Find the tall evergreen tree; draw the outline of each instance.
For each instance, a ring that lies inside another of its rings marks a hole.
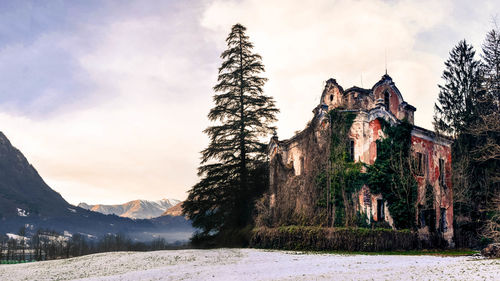
[[[497,106],[500,101],[500,33],[498,28],[490,30],[487,35],[485,41],[482,46],[482,53],[481,57],[483,61],[483,70],[485,78],[485,87],[488,91],[488,93],[496,104]]]
[[[470,225],[471,220],[478,221],[480,216],[479,211],[484,200],[484,187],[480,180],[482,172],[470,156],[472,150],[478,139],[467,131],[477,120],[479,113],[479,103],[484,93],[482,86],[481,64],[475,57],[475,50],[463,39],[451,50],[449,58],[446,62],[442,77],[445,85],[439,85],[440,91],[435,108],[434,123],[436,131],[453,136],[454,140],[452,147],[453,163],[454,209],[455,217],[469,218],[462,222],[457,221],[458,228],[464,228],[477,229],[477,224]],[[474,203],[470,198],[475,198]]]
[[[463,40],[450,53],[450,58],[445,62],[446,68],[442,75],[446,85],[440,87],[438,102],[435,106],[435,122],[436,130],[446,133],[454,137],[454,143],[452,147],[453,158],[454,210],[457,225],[458,241],[462,239],[464,231],[468,229],[469,233],[474,235],[478,229],[484,229],[484,225],[488,223],[488,210],[494,210],[493,197],[498,196],[499,182],[498,170],[500,157],[500,128],[498,111],[500,76],[500,39],[498,31],[492,30],[487,35],[485,42],[482,47],[482,62],[476,61],[474,57],[475,53],[472,47]],[[469,247],[473,245],[458,245]]]
[[[445,69],[441,78],[445,81],[445,85],[439,85],[440,91],[438,98],[438,103],[435,104],[434,124],[437,131],[451,135],[456,138],[460,133],[465,131],[470,122],[476,118],[475,109],[481,90],[481,75],[480,62],[474,58],[475,54],[474,48],[463,39],[451,50],[449,59],[445,63]]]
[[[474,149],[472,149],[471,154],[477,166],[481,169],[483,177],[484,193],[485,202],[483,210],[485,211],[484,224],[481,229],[481,234],[485,237],[500,243],[500,109],[500,33],[497,26],[487,34],[485,41],[482,46],[482,52],[484,80],[484,86],[486,93],[480,104],[481,108],[479,117],[469,131],[477,140]]]
[[[202,158],[199,170],[200,181],[189,192],[188,198],[183,204],[184,213],[192,220],[194,226],[200,229],[193,240],[203,240],[223,236],[227,233],[244,227],[250,223],[254,199],[262,192],[266,181],[264,168],[266,143],[262,143],[261,138],[272,132],[275,128],[270,125],[276,120],[277,109],[272,97],[264,95],[263,87],[267,79],[260,76],[264,69],[261,56],[252,52],[253,46],[245,32],[246,28],[240,24],[235,24],[226,40],[228,48],[221,55],[223,61],[219,71],[218,82],[214,88],[215,94],[213,98],[215,105],[208,114],[209,120],[215,123],[204,131],[209,137],[210,142],[207,148],[202,151]]]

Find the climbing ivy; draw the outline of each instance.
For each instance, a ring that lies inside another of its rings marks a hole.
[[[329,111],[331,130],[331,135],[329,163],[324,172],[320,173],[317,178],[317,185],[320,189],[321,195],[318,206],[326,208],[327,218],[326,226],[352,226],[357,221],[352,200],[352,194],[359,190],[363,184],[362,163],[353,161],[350,157],[349,150],[349,139],[348,134],[355,118],[357,114],[350,112],[344,112],[336,110]],[[330,181],[330,187],[328,190],[328,177]]]
[[[368,184],[372,193],[381,194],[387,202],[390,213],[394,220],[395,227],[399,229],[407,228],[411,229],[415,228],[415,208],[417,197],[417,183],[412,173],[411,156],[411,133],[413,125],[405,121],[392,127],[384,120],[379,118],[385,137],[377,140],[377,157],[374,165],[367,165],[367,170]]]
[[[411,131],[414,126],[405,121],[399,124],[392,126],[382,119],[378,119],[386,136],[377,141],[377,159],[373,165],[352,161],[349,156],[349,139],[348,134],[355,118],[356,114],[352,112],[333,110],[329,112],[331,128],[331,138],[329,164],[316,178],[316,183],[321,195],[317,205],[326,211],[326,226],[366,226],[366,221],[362,220],[359,215],[355,213],[355,204],[353,195],[366,183],[373,194],[382,194],[383,198],[387,201],[389,210],[394,220],[395,227],[399,229],[411,229],[415,227],[415,206],[417,198],[417,184],[411,172]],[[330,183],[328,188],[328,178]]]

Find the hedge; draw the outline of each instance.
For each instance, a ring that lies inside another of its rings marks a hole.
[[[260,227],[253,230],[253,234],[250,243],[250,247],[261,248],[295,250],[321,250],[350,251],[381,251],[404,250],[410,250],[419,248],[419,242],[417,234],[408,230],[377,229],[357,228],[333,228],[306,226],[286,226],[274,228]]]

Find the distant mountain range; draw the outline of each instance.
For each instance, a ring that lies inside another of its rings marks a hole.
[[[182,216],[182,210],[183,212],[182,206],[182,202],[179,202],[179,203],[172,207],[166,210],[162,215],[163,216]]]
[[[69,204],[61,195],[53,190],[46,184],[38,173],[19,150],[12,146],[10,142],[4,134],[0,132],[0,234],[9,233],[16,233],[21,227],[26,226],[28,234],[34,232],[39,228],[49,229],[61,232],[78,233],[86,234],[90,237],[100,236],[109,233],[123,233],[136,240],[145,241],[158,237],[162,237],[169,241],[186,240],[191,236],[193,229],[189,220],[181,216],[162,216],[151,219],[131,219],[127,217],[112,215],[106,215]],[[156,212],[160,214],[179,201],[166,200],[162,202],[163,210]],[[140,212],[131,207],[125,214],[138,216]],[[143,200],[133,206],[150,206],[146,203],[142,204]],[[149,216],[145,210],[143,216]]]
[[[125,217],[135,219],[148,219],[160,216],[175,205],[179,204],[181,201],[174,199],[163,199],[158,201],[138,200],[131,201],[123,204],[111,205],[104,205],[100,204],[96,205],[89,205],[85,203],[81,203],[77,206],[88,210],[98,212],[104,214],[113,214],[121,217]]]

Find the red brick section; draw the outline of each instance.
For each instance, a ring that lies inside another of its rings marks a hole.
[[[372,140],[369,147],[369,163],[367,164],[373,165],[377,156],[377,151],[376,140],[378,140],[381,136],[380,137],[379,132],[381,129],[381,124],[379,120],[375,119],[369,123],[370,131],[371,129]]]
[[[440,206],[436,206],[436,219],[438,219],[440,215],[438,210],[442,207],[447,209],[446,215],[449,226],[453,220],[453,208],[449,208],[453,203],[453,197],[451,175],[451,148],[448,146],[438,144],[431,141],[414,136],[412,136],[412,147],[422,147],[425,151],[418,151],[426,155],[427,163],[427,175],[423,176],[418,176],[416,177],[419,187],[419,191],[422,191],[418,198],[421,199],[425,194],[426,179],[433,186],[435,190],[439,188],[439,158],[441,157],[445,159],[445,175],[446,173],[445,181],[447,188],[446,192],[443,192],[440,200]]]
[[[384,99],[384,92],[387,90],[390,94],[390,101],[389,99],[390,105],[388,111],[389,111],[395,116],[399,118],[400,118],[399,106],[402,101],[400,101],[398,96],[394,89],[388,85],[381,85],[374,89],[375,102],[378,99]]]

